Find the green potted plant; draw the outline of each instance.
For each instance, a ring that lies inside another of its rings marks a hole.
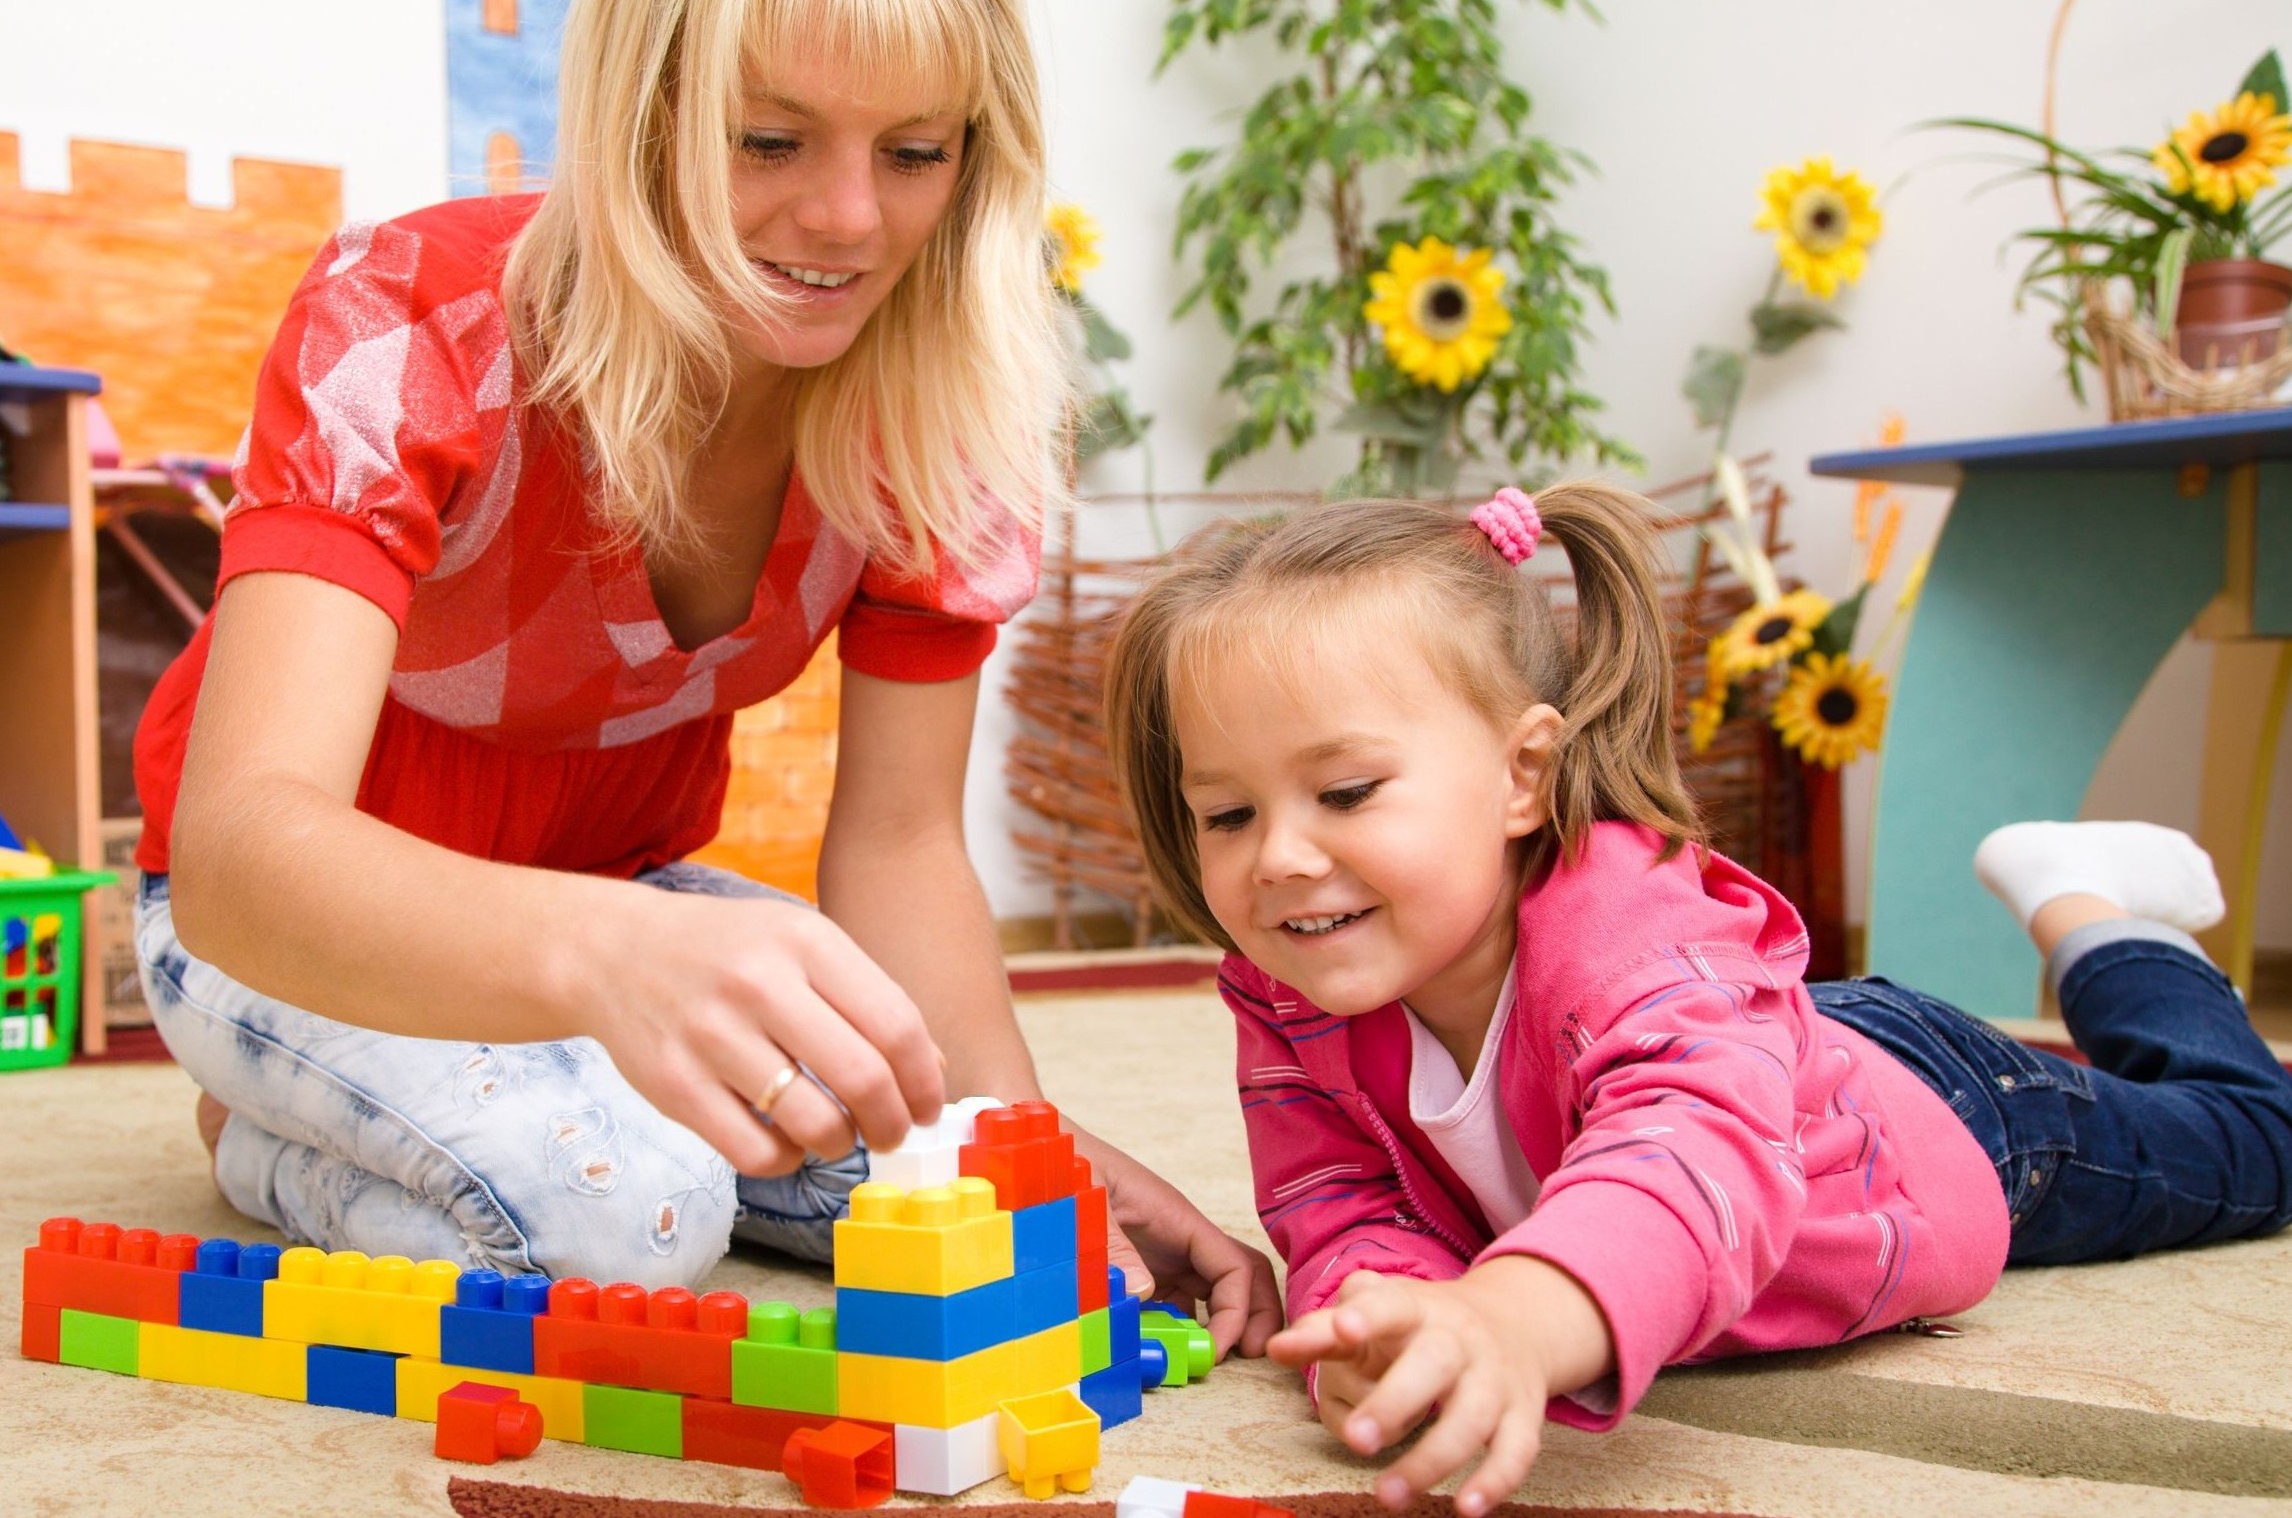
[[[1555,197],[1587,163],[1529,130],[1529,96],[1506,76],[1495,0],[1172,0],[1158,72],[1189,50],[1254,36],[1276,45],[1287,65],[1245,112],[1235,142],[1182,153],[1175,166],[1186,179],[1174,249],[1195,264],[1177,314],[1207,305],[1234,347],[1219,387],[1239,398],[1241,414],[1207,459],[1209,479],[1281,438],[1301,446],[1326,425],[1361,438],[1354,466],[1332,493],[1448,495],[1466,460],[1500,458],[1514,471],[1533,455],[1628,462],[1631,452],[1593,423],[1600,403],[1579,384],[1577,356],[1590,308],[1613,309],[1605,276],[1554,221]],[[1256,278],[1276,265],[1297,272],[1265,299]],[[1326,234],[1327,244],[1308,261],[1298,245]],[[1564,12],[1570,0],[1539,0]]]
[[[2150,150],[2127,147],[2092,154],[2060,142],[2051,132],[1984,118],[1951,118],[1934,124],[2006,136],[2040,153],[2013,177],[2045,177],[2052,187],[2061,223],[2016,234],[2038,246],[2019,283],[2059,309],[2054,328],[2072,385],[2082,399],[2082,365],[2095,359],[2092,304],[2112,285],[2129,290],[2133,320],[2175,344],[2182,363],[2203,370],[2267,360],[2279,350],[2286,307],[2292,303],[2292,270],[2266,259],[2270,247],[2292,229],[2292,187],[2276,187],[2276,170],[2292,160],[2292,118],[2283,113],[2287,95],[2281,60],[2272,49],[2248,70],[2233,97],[2211,112],[2197,111]]]

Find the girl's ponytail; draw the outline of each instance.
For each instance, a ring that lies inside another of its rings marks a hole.
[[[1567,721],[1556,754],[1549,802],[1554,832],[1564,852],[1573,856],[1594,821],[1626,819],[1665,835],[1664,858],[1702,836],[1696,808],[1679,774],[1671,714],[1673,676],[1670,633],[1655,567],[1655,542],[1635,495],[1598,482],[1558,485],[1536,494],[1535,505],[1547,534],[1566,550],[1576,591],[1574,671],[1556,704]]]

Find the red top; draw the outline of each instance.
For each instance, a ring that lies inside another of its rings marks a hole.
[[[452,201],[391,222],[346,226],[321,251],[295,294],[264,364],[225,522],[218,589],[240,574],[282,570],[310,574],[364,595],[397,623],[401,637],[357,802],[360,810],[425,839],[486,859],[626,877],[685,855],[715,836],[727,783],[732,714],[788,686],[833,629],[846,666],[887,679],[936,682],[973,673],[1036,585],[1039,537],[998,513],[980,567],[961,569],[942,553],[934,575],[899,577],[830,528],[795,477],[746,621],[693,651],[679,650],[657,612],[641,556],[598,524],[576,444],[553,415],[525,406],[498,289],[503,258],[538,197]],[[136,736],[136,778],[146,817],[136,862],[163,873],[188,730],[210,639],[204,627],[159,681]]]

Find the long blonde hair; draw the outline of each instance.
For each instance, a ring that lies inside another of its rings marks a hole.
[[[532,400],[569,418],[601,481],[599,511],[622,534],[673,553],[696,547],[681,505],[690,462],[721,408],[732,360],[725,311],[771,322],[784,301],[751,268],[733,227],[729,165],[742,114],[744,76],[768,79],[792,57],[840,59],[867,76],[942,85],[969,128],[951,211],[844,356],[801,377],[794,420],[794,461],[828,523],[872,554],[913,572],[929,568],[935,542],[962,564],[983,556],[1012,516],[1031,526],[1064,492],[1052,450],[1067,397],[1065,351],[1042,254],[1045,159],[1037,84],[1021,0],[578,0],[567,20],[562,58],[558,155],[549,192],[510,253],[503,287],[519,361],[533,380]]]
[[[1107,651],[1106,726],[1117,779],[1140,835],[1149,875],[1175,922],[1232,950],[1198,883],[1194,817],[1183,796],[1172,694],[1226,660],[1267,657],[1292,677],[1307,667],[1319,634],[1375,616],[1411,642],[1445,686],[1501,731],[1538,702],[1555,705],[1565,719],[1551,760],[1550,824],[1527,839],[1520,860],[1525,877],[1580,848],[1590,823],[1617,819],[1641,823],[1665,837],[1665,857],[1702,837],[1695,807],[1679,775],[1672,734],[1669,640],[1642,498],[1612,486],[1588,482],[1554,486],[1535,495],[1547,540],[1565,547],[1577,594],[1573,644],[1558,631],[1542,585],[1506,562],[1476,526],[1439,508],[1414,502],[1368,501],[1308,509],[1288,518],[1213,525],[1195,536],[1129,608]]]

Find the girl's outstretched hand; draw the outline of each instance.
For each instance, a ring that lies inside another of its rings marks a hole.
[[[1479,1464],[1455,1495],[1457,1512],[1477,1518],[1516,1491],[1539,1452],[1547,1398],[1592,1384],[1613,1369],[1614,1342],[1593,1298],[1568,1274],[1532,1256],[1507,1256],[1484,1262],[1459,1279],[1436,1283],[1360,1270],[1343,1281],[1333,1305],[1308,1314],[1270,1341],[1268,1355],[1297,1369],[1316,1364],[1321,1421],[1357,1454],[1372,1455],[1402,1439],[1438,1410],[1427,1433],[1378,1478],[1376,1496],[1395,1512],[1477,1458]]]

